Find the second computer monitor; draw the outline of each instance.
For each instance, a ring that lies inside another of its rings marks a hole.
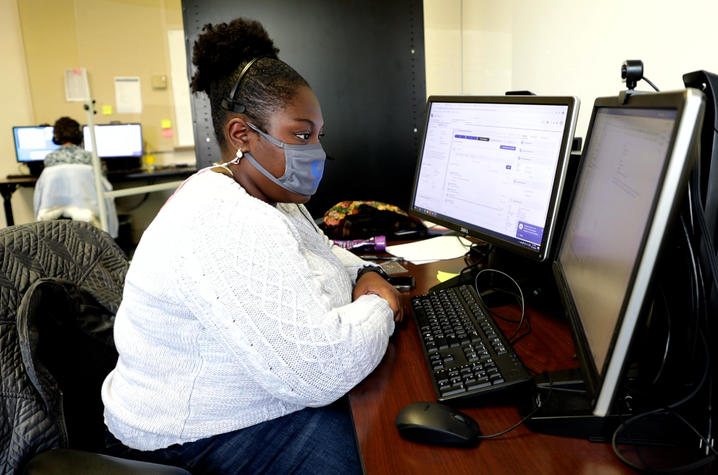
[[[650,287],[660,250],[685,187],[685,180],[691,165],[691,149],[701,125],[704,98],[700,91],[689,89],[684,91],[632,95],[627,102],[621,97],[598,98],[594,105],[583,158],[554,267],[558,287],[570,322],[583,377],[592,400],[594,415],[603,417],[609,413],[627,361],[628,353],[639,317],[650,301]]]
[[[42,162],[49,153],[59,148],[59,145],[55,144],[53,140],[53,126],[17,126],[13,127],[13,133],[16,155],[16,159],[18,163]]]
[[[539,261],[545,260],[549,255],[564,185],[578,111],[579,101],[572,97],[513,96],[430,96],[427,103],[424,134],[416,171],[410,207],[410,213],[464,234],[474,236],[520,255]]]
[[[98,147],[97,156],[104,159],[113,158],[142,157],[143,152],[142,126],[138,123],[124,123],[122,124],[99,124],[95,125],[95,139]],[[89,127],[86,124],[83,128],[84,148],[88,151],[92,151],[92,143],[89,131]]]

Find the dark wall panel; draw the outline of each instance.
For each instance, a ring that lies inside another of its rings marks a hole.
[[[182,4],[190,78],[194,71],[191,61],[192,45],[206,23],[226,22],[240,16],[257,20],[263,24],[280,50],[279,57],[293,67],[308,80],[321,102],[325,123],[324,148],[333,160],[327,162],[324,178],[317,193],[307,206],[317,217],[337,201],[375,199],[405,207],[408,202],[423,121],[425,98],[425,74],[422,1],[418,0],[242,0],[184,0]],[[191,97],[198,168],[220,159],[212,126],[208,99],[202,94]]]

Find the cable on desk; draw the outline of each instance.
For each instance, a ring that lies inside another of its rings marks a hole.
[[[718,452],[710,440],[701,434],[697,428],[678,413],[675,409],[693,399],[700,391],[705,383],[709,380],[710,366],[710,361],[706,360],[703,373],[700,381],[692,391],[675,402],[663,407],[638,414],[631,417],[622,422],[615,430],[612,436],[611,443],[614,453],[621,462],[633,469],[641,471],[648,471],[652,473],[678,473],[696,469],[712,463],[716,458]],[[643,467],[635,464],[622,455],[618,448],[617,440],[619,434],[637,421],[653,415],[670,415],[678,419],[698,436],[701,443],[706,448],[707,456],[689,464],[678,467],[667,468]],[[705,335],[699,330],[699,334],[707,359],[710,354]],[[712,379],[709,383],[709,396],[712,396]]]
[[[513,334],[507,338],[512,345],[531,332],[530,323],[526,317],[525,300],[523,292],[520,286],[516,280],[506,273],[497,269],[486,268],[479,271],[476,275],[474,281],[474,286],[476,291],[483,306],[490,312],[493,317],[512,323],[519,323]],[[521,310],[521,316],[519,320],[510,319],[498,314],[488,307],[484,301],[478,284],[479,278],[484,272],[491,272],[496,273],[505,277],[515,285],[518,290],[518,294],[494,287],[493,289],[507,293],[517,298],[517,302]],[[525,322],[527,331],[517,337]]]
[[[674,402],[663,407],[638,414],[623,421],[615,430],[612,437],[612,449],[619,460],[626,465],[636,470],[649,471],[656,473],[675,473],[698,469],[715,461],[718,453],[713,445],[712,426],[712,411],[713,381],[711,373],[711,358],[710,349],[703,328],[710,329],[707,298],[707,292],[700,263],[695,252],[695,242],[685,218],[681,213],[680,220],[690,265],[690,277],[691,309],[695,317],[694,346],[702,347],[705,362],[700,380],[690,393]],[[618,450],[617,441],[619,434],[641,419],[654,415],[671,416],[677,419],[698,436],[700,444],[699,448],[705,450],[705,456],[686,465],[668,468],[658,468],[650,467],[645,462],[643,467],[630,461]],[[695,398],[707,383],[707,424],[706,435],[701,434],[699,430],[675,409]],[[670,329],[671,314],[665,295],[659,285],[658,291],[663,300]],[[696,199],[689,190],[688,196],[689,218],[693,217],[694,211],[690,197]],[[665,361],[663,361],[652,384],[655,384],[662,375]],[[667,359],[667,347],[671,340],[667,336],[666,347],[662,358]],[[691,229],[695,230],[695,224],[691,219]]]
[[[553,389],[553,382],[548,373],[544,373],[549,381],[549,391],[546,397],[545,402],[541,400],[540,394],[536,394],[536,406],[526,415],[522,418],[516,423],[505,429],[499,432],[493,434],[487,435],[482,435],[478,437],[480,440],[489,439],[495,438],[503,435],[515,429],[524,423],[540,410],[544,403],[550,399]]]
[[[661,409],[636,415],[628,419],[617,428],[612,437],[612,447],[615,454],[620,461],[629,467],[635,470],[653,473],[681,473],[698,469],[707,465],[716,460],[718,452],[700,433],[695,427],[676,411]],[[618,449],[617,442],[617,436],[619,431],[631,424],[644,417],[658,414],[672,415],[682,422],[697,435],[711,453],[708,455],[689,464],[676,467],[666,468],[660,468],[637,465],[625,458]]]

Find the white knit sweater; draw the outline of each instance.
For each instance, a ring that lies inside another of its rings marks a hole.
[[[120,356],[116,367],[107,377],[102,388],[106,423],[112,433],[127,446],[142,450],[153,450],[243,428],[308,407],[327,405],[340,397],[368,375],[380,362],[394,327],[389,303],[373,294],[350,301],[356,270],[366,263],[350,253],[333,245],[314,225],[306,208],[292,204],[269,205],[250,196],[232,178],[206,170],[192,177],[169,199],[142,237],[127,275],[122,302],[117,314],[113,336]]]

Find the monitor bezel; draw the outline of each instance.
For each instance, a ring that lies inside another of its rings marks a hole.
[[[544,96],[526,95],[504,96],[460,96],[432,95],[427,99],[424,122],[408,210],[409,214],[442,226],[448,229],[489,243],[508,252],[540,262],[546,261],[550,255],[557,225],[557,218],[563,193],[580,103],[579,98],[572,96]],[[567,106],[567,112],[551,195],[541,243],[538,249],[532,249],[511,241],[504,236],[486,229],[446,217],[427,213],[415,207],[418,183],[431,109],[434,103],[468,103],[548,105]]]
[[[137,122],[125,122],[121,123],[93,124],[97,128],[113,127],[130,126],[138,126],[140,133],[140,153],[131,155],[102,155],[98,154],[98,158],[105,160],[109,159],[136,158],[140,158],[144,153],[144,131],[141,123]],[[83,124],[82,128],[83,138],[83,148],[90,153],[88,141],[84,140],[85,136],[85,130],[90,126],[87,124]]]
[[[665,240],[665,235],[680,203],[680,193],[684,190],[694,156],[692,148],[700,130],[703,107],[703,93],[694,89],[658,93],[636,94],[629,97],[625,104],[623,97],[602,97],[595,100],[587,132],[584,153],[591,148],[591,133],[598,111],[605,108],[675,109],[677,113],[666,160],[661,171],[656,195],[652,204],[649,217],[641,239],[637,259],[628,282],[628,290],[620,309],[619,316],[607,354],[601,369],[596,367],[578,311],[561,265],[561,250],[566,236],[562,235],[557,246],[556,258],[552,264],[553,271],[564,311],[568,319],[583,380],[593,405],[593,414],[601,417],[609,415],[614,397],[628,358],[630,347],[638,321],[647,304],[647,297],[654,274],[656,261]],[[582,160],[575,183],[564,224],[569,223],[573,202],[581,184],[585,164]]]
[[[13,139],[15,151],[16,162],[22,164],[40,163],[44,162],[44,157],[40,159],[24,160],[20,158],[19,152],[20,148],[18,143],[17,130],[20,129],[48,129],[54,130],[53,125],[28,125],[24,126],[12,126]],[[57,143],[55,150],[60,147]]]

